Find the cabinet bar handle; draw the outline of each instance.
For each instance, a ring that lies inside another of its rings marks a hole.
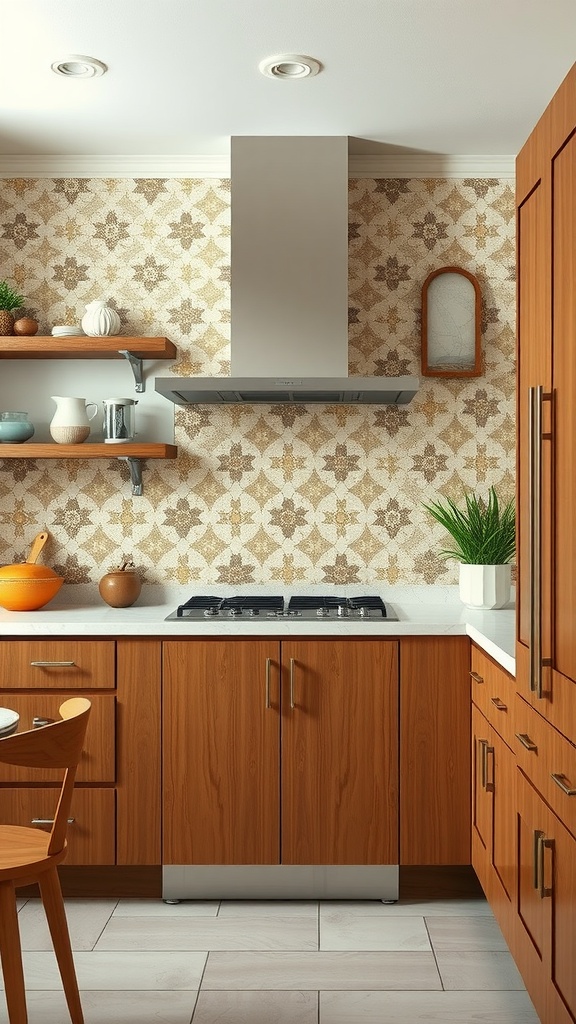
[[[295,660],[296,659],[290,657],[290,708],[295,710],[294,687]]]
[[[485,773],[486,779],[485,784],[485,788],[487,792],[494,792],[494,774],[491,781],[488,780],[488,755],[494,755],[494,747],[487,744],[485,750],[485,762],[486,766]]]
[[[265,679],[265,705],[266,709],[270,709],[271,705],[270,696],[270,678],[271,662],[271,658],[266,658]]]
[[[33,818],[30,823],[34,826],[46,826],[54,824],[54,818]],[[67,818],[68,825],[74,823],[75,819],[76,818]]]
[[[571,788],[570,784],[566,776],[562,773],[551,773],[551,778],[560,789],[568,796],[576,796],[576,788]]]
[[[482,676],[481,676],[477,673],[471,670],[469,674],[473,681],[474,681],[479,684],[485,683],[484,682],[484,680]]]
[[[507,705],[498,697],[494,697],[490,700],[498,710],[503,711],[507,711]]]
[[[75,661],[33,661],[29,664],[33,667],[71,667],[75,666]]]
[[[480,740],[478,741],[481,751],[481,784],[482,788],[486,789],[487,766],[486,761],[487,754],[488,744],[487,740]]]
[[[544,834],[538,830],[533,830],[533,888],[538,891],[540,887],[540,840]]]
[[[537,751],[538,747],[530,738],[527,734],[522,734],[518,733],[514,735],[519,741],[527,750],[532,751]]]
[[[552,896],[552,888],[545,887],[545,849],[547,848],[552,850],[554,845],[554,840],[545,838],[544,833],[539,832],[537,840],[537,867],[538,883],[537,888],[540,899]]]
[[[529,414],[528,418],[529,438],[529,471],[528,475],[529,493],[529,582],[530,617],[529,639],[530,649],[530,690],[540,696],[541,684],[541,609],[540,605],[541,571],[541,511],[542,489],[542,453],[541,444],[542,422],[542,386],[529,387]]]

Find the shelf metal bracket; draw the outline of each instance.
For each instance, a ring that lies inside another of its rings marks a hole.
[[[143,362],[142,358],[135,356],[131,351],[124,349],[118,349],[119,353],[127,359],[131,366],[133,372],[135,383],[135,391],[142,394],[145,390],[145,384],[143,376]]]
[[[119,456],[117,457],[127,462],[130,473],[132,488],[132,495],[139,496],[143,495],[142,466],[142,460],[138,458],[129,456]]]

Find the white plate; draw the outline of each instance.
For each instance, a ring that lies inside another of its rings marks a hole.
[[[0,737],[8,735],[17,729],[19,719],[19,714],[15,711],[11,709],[0,707]]]

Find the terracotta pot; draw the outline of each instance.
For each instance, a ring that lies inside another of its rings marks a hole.
[[[99,593],[103,600],[112,607],[129,607],[136,601],[140,594],[142,585],[140,576],[136,570],[124,565],[104,575],[99,583]]]
[[[37,333],[39,325],[35,319],[27,317],[23,317],[15,321],[13,327],[14,335],[21,336],[32,336]]]
[[[25,611],[38,610],[50,601],[60,589],[64,580],[47,566],[34,564],[48,537],[48,532],[44,531],[35,538],[27,562],[0,567],[0,606],[10,611]]]

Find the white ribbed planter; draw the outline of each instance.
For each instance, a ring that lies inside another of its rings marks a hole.
[[[468,564],[460,563],[459,570],[459,593],[461,601],[469,608],[480,609],[494,609],[501,608],[509,602],[511,591],[511,564],[489,565]]]

